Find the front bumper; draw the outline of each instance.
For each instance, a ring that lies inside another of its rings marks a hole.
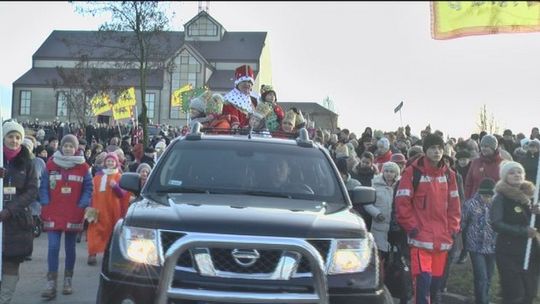
[[[101,272],[98,300],[98,304],[118,304],[126,299],[130,299],[137,304],[147,304],[154,303],[157,296],[157,281],[144,283],[131,281],[126,278],[123,280],[110,278]],[[340,275],[340,278],[336,278],[328,277],[329,287],[329,303],[334,304],[355,304],[359,303],[388,304],[386,291],[382,286],[375,290],[364,290],[349,288],[345,291],[343,287],[334,288],[332,285],[342,285],[343,281],[348,282],[352,279],[352,275]],[[213,303],[207,302],[183,300],[168,300],[170,304],[182,303],[183,304],[192,304]],[[188,285],[198,283],[187,281]]]
[[[114,304],[129,299],[134,303],[141,304],[157,303],[161,304],[178,303],[194,304],[213,303],[337,303],[361,303],[390,304],[388,294],[378,275],[378,259],[372,254],[372,262],[364,272],[351,274],[327,275],[324,271],[323,259],[316,249],[303,240],[298,239],[266,237],[255,239],[242,236],[217,237],[210,235],[192,234],[177,241],[167,250],[165,261],[162,267],[136,265],[124,259],[119,249],[118,233],[114,233],[111,242],[111,246],[104,259],[98,294],[98,304]],[[238,248],[280,248],[296,251],[308,257],[312,271],[312,276],[304,277],[286,277],[281,279],[265,280],[203,276],[196,272],[184,271],[176,265],[179,255],[190,247],[204,247],[211,246]],[[117,223],[115,230],[120,228]]]

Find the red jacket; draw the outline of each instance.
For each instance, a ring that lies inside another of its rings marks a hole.
[[[43,205],[41,216],[46,231],[82,231],[84,220],[84,209],[89,205],[92,192],[92,179],[87,162],[68,169],[64,169],[55,164],[51,158],[47,163],[46,168],[46,176],[42,180],[40,191],[40,201]]]
[[[384,154],[376,157],[374,161],[374,165],[376,165],[380,173],[381,171],[382,173],[382,167],[384,163],[391,161],[392,153],[392,152],[393,151],[389,150]]]
[[[399,224],[409,235],[409,245],[430,250],[450,250],[453,242],[452,235],[460,230],[460,219],[461,215],[460,204],[455,172],[444,165],[437,167],[432,167],[424,156],[420,158],[404,169],[395,197],[396,211],[396,217]],[[418,168],[422,174],[416,190],[413,189],[413,167]],[[412,238],[410,233],[417,229],[417,235]]]
[[[477,158],[472,160],[466,177],[465,184],[465,199],[469,199],[473,197],[478,189],[479,186],[482,179],[486,177],[493,179],[496,183],[500,179],[499,174],[500,164],[503,160],[500,156],[498,149],[492,157],[488,157],[481,155]]]

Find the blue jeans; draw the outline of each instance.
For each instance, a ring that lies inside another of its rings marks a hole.
[[[473,269],[474,280],[475,300],[476,304],[489,304],[489,290],[490,288],[492,275],[494,271],[495,265],[495,254],[484,254],[473,252],[469,252]]]
[[[48,234],[48,272],[58,272],[59,262],[59,255],[62,232],[60,231],[49,231]],[[66,258],[65,263],[65,271],[73,271],[75,263],[76,255],[76,240],[77,232],[65,232],[65,254]]]

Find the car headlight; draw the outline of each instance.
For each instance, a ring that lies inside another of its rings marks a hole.
[[[331,274],[354,273],[364,271],[370,263],[372,251],[369,238],[363,239],[348,239],[336,240],[336,244],[334,252],[331,255],[331,262],[328,273]]]
[[[122,230],[121,237],[120,246],[122,253],[126,259],[138,263],[158,266],[159,262],[157,246],[157,231],[153,229],[130,227],[125,226]]]

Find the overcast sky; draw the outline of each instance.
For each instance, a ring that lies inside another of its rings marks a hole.
[[[415,135],[430,122],[432,127],[452,136],[468,136],[477,130],[476,125],[481,107],[485,104],[498,122],[501,132],[506,128],[529,135],[531,127],[540,125],[535,113],[540,101],[540,33],[485,35],[438,41],[431,38],[430,2],[297,2],[210,2],[209,13],[229,31],[265,31],[269,33],[273,80],[279,101],[320,102],[328,95],[333,100],[339,116],[339,126],[361,134],[367,125],[375,129],[394,130],[401,124],[399,114],[394,114],[393,109],[403,100],[403,124],[410,124]],[[31,68],[31,57],[53,30],[95,30],[107,19],[81,16],[74,12],[72,5],[66,2],[0,2],[0,23],[1,59],[0,86],[3,113],[10,113],[12,83]],[[169,5],[177,13],[172,30],[183,30],[183,24],[197,14],[198,2],[177,2]]]

